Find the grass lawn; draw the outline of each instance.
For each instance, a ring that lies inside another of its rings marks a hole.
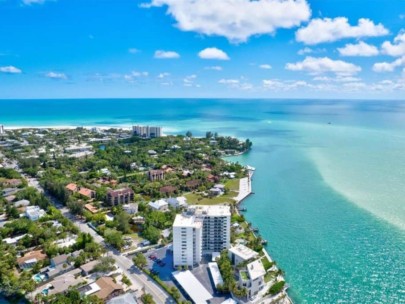
[[[204,197],[199,194],[194,193],[190,193],[183,195],[186,197],[188,204],[193,205],[191,204],[208,205],[214,205],[228,203],[235,203],[235,200],[232,198],[236,196],[235,192],[229,191],[231,192],[226,195],[225,195],[209,198],[211,197]]]
[[[239,191],[239,187],[240,181],[239,179],[230,179],[232,180],[228,180],[225,184],[226,187],[232,191]]]
[[[265,256],[263,256],[263,258],[261,260],[262,263],[264,268],[265,268],[266,271],[272,267],[273,265],[273,263],[269,261],[267,257]]]
[[[268,274],[267,272],[264,278],[265,282],[267,283],[272,280],[276,278],[276,273],[272,272],[268,272]]]

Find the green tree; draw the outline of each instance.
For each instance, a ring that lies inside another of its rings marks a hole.
[[[147,261],[144,255],[140,253],[138,253],[133,257],[133,261],[136,266],[142,269],[142,268],[146,267],[147,263]]]
[[[120,249],[123,247],[124,243],[123,236],[121,232],[116,230],[117,229],[106,229],[104,233],[105,241],[118,249]]]
[[[155,304],[155,300],[154,302],[152,295],[145,293],[146,294],[142,295],[141,300],[144,304]]]
[[[160,230],[156,228],[153,226],[147,226],[142,233],[142,235],[145,239],[149,240],[152,244],[156,244],[159,241],[160,237]]]

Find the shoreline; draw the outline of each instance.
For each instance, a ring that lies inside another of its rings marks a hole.
[[[234,198],[235,200],[235,206],[236,206],[235,210],[238,215],[242,215],[239,209],[240,204],[253,193],[252,190],[251,181],[255,171],[255,169],[249,166],[246,166],[248,172],[248,176],[243,178],[239,180],[240,185],[239,186],[239,191],[238,196]],[[265,301],[262,303],[267,303],[266,299],[272,301],[268,303],[273,303],[272,300],[279,302],[278,298],[283,298],[287,301],[282,304],[292,304],[294,303],[288,294],[287,289],[288,291],[289,286],[284,277],[285,276],[281,276],[286,285],[285,289],[280,294],[270,297],[266,296],[261,298],[254,301],[254,303],[261,303],[260,301]],[[270,262],[274,262],[273,258],[272,258],[264,246],[262,250],[264,254]],[[252,232],[255,238],[258,238],[258,235],[254,232]],[[245,218],[245,222],[248,223],[246,219]],[[279,268],[274,265],[273,267]],[[242,193],[240,192],[242,188]]]

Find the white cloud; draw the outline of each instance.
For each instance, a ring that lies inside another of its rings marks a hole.
[[[208,66],[203,69],[207,70],[221,71],[224,69],[220,66]]]
[[[396,57],[403,56],[405,56],[405,30],[401,30],[398,35],[394,38],[394,43],[387,41],[384,42],[381,47],[383,55],[384,54],[385,54]]]
[[[305,81],[300,80],[296,81],[295,80],[291,81],[284,81],[276,79],[266,79],[262,80],[262,87],[267,90],[280,91],[287,91],[305,87],[311,88],[313,86],[311,85]]]
[[[124,80],[126,80],[128,82],[132,83],[136,82],[136,79],[139,78],[144,77],[148,77],[149,75],[149,73],[145,71],[144,72],[132,71],[131,73],[123,75]]]
[[[306,48],[301,49],[296,53],[299,55],[303,55],[312,53],[314,51],[310,48],[308,47],[304,47]]]
[[[4,67],[0,67],[0,72],[4,73],[13,74],[18,74],[22,73],[22,70],[13,66],[2,66]]]
[[[366,43],[362,41],[361,41],[356,44],[347,44],[342,48],[338,48],[338,50],[341,56],[355,56],[368,57],[375,56],[379,54],[379,52],[378,48],[372,45]]]
[[[48,78],[59,80],[66,80],[67,78],[66,74],[63,73],[50,71],[51,72],[49,72],[44,75]]]
[[[40,4],[44,4],[46,2],[53,1],[57,1],[55,0],[22,0],[22,3],[25,5]]]
[[[329,82],[345,83],[346,82],[357,82],[361,81],[361,79],[357,77],[341,75],[337,75],[336,77],[318,76],[314,77],[313,79],[314,81]]]
[[[176,21],[176,26],[183,31],[192,31],[207,35],[223,36],[233,42],[245,42],[251,36],[255,35],[272,34],[279,28],[291,28],[299,25],[303,22],[309,20],[311,13],[309,5],[306,0],[222,0],[218,1],[196,0],[150,0],[152,2],[140,5],[145,8],[167,6],[167,10],[168,14],[172,15]]]
[[[197,84],[195,84],[195,80],[197,79],[197,75],[193,74],[192,75],[186,76],[183,80],[183,85],[187,87],[191,87],[196,86],[194,87],[199,87],[199,85]]]
[[[128,49],[128,52],[131,54],[136,54],[140,52],[140,50],[136,48],[132,48]]]
[[[309,45],[313,45],[328,42],[333,42],[345,38],[351,38],[374,37],[386,35],[390,32],[380,23],[375,25],[372,20],[363,18],[358,20],[358,24],[353,26],[348,23],[348,18],[344,17],[338,17],[333,19],[329,18],[320,19],[320,18],[311,20],[308,25],[297,30],[296,35],[296,40]]]
[[[373,71],[378,72],[392,72],[398,67],[405,66],[405,56],[401,57],[403,58],[399,58],[392,62],[383,62],[375,63],[373,66]]]
[[[333,73],[343,75],[347,75],[354,74],[361,71],[361,67],[354,65],[354,64],[339,60],[333,60],[327,57],[318,58],[312,57],[307,57],[302,61],[294,63],[287,63],[285,67],[287,70],[296,71],[303,71],[308,72],[311,74]]]
[[[207,48],[199,52],[198,55],[201,59],[207,59],[224,60],[228,60],[230,59],[228,55],[223,51],[217,48],[213,47],[209,48]]]
[[[170,73],[164,72],[162,74],[161,72],[158,76],[159,79],[163,79],[169,77],[170,75]]]
[[[155,51],[154,58],[161,59],[175,59],[180,58],[180,55],[176,52],[172,51],[168,51],[159,50]]]
[[[218,82],[218,83],[226,86],[229,88],[231,88],[243,90],[249,90],[253,89],[253,85],[252,84],[247,82],[242,76],[241,79],[220,79]]]
[[[262,69],[266,69],[267,70],[272,69],[272,66],[268,64],[262,64],[258,66],[260,67],[258,68]]]

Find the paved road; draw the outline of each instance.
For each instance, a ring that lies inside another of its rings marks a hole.
[[[151,294],[157,304],[161,304],[174,303],[174,300],[158,285],[141,271],[135,267],[132,261],[124,256],[121,255],[119,251],[105,243],[103,238],[99,235],[85,223],[79,220],[73,215],[70,212],[67,207],[64,206],[53,197],[47,194],[45,195],[50,199],[54,206],[60,210],[64,216],[70,219],[82,232],[91,234],[96,242],[104,246],[107,250],[107,254],[113,258],[120,269],[130,280],[132,284],[131,288],[140,291],[142,288],[147,293]],[[18,170],[25,177],[28,182],[29,186],[36,188],[40,192],[44,193],[43,189],[36,178],[32,178]],[[13,161],[13,167],[18,168],[16,163]]]

